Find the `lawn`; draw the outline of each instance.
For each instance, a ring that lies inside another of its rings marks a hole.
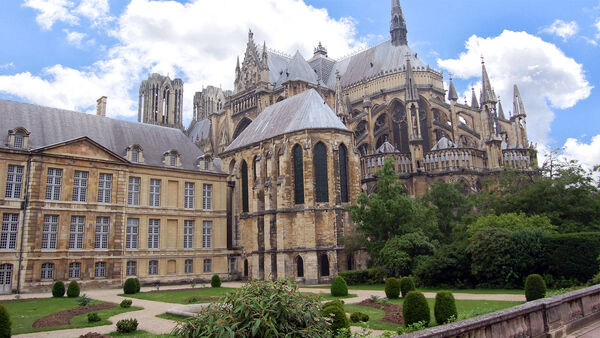
[[[522,302],[475,300],[456,300],[456,304],[458,313],[459,320],[465,319],[515,306],[516,306],[524,303]],[[384,316],[384,311],[368,307],[352,304],[344,305],[345,311],[349,313],[360,311],[369,315],[369,322],[360,324],[354,322],[350,325],[356,326],[360,326],[372,329],[383,330],[396,331],[398,327],[397,325],[390,323],[378,321]],[[435,299],[427,299],[431,313],[431,325],[436,325],[433,311],[434,307]],[[397,299],[395,300],[390,300],[391,303],[398,304],[402,304],[404,299]]]
[[[20,300],[1,302],[7,309],[11,317],[12,325],[12,334],[19,334],[44,331],[98,326],[112,324],[106,319],[117,314],[125,312],[141,310],[143,308],[137,307],[133,307],[124,309],[119,307],[98,311],[97,312],[102,319],[101,321],[92,323],[87,323],[87,314],[76,316],[71,319],[71,325],[66,325],[38,328],[32,328],[33,323],[40,318],[64,310],[72,309],[79,306],[76,301],[76,298],[61,298],[50,298],[30,300]],[[103,303],[99,301],[93,301],[91,305]]]
[[[449,291],[453,293],[459,293],[482,294],[524,294],[524,290],[518,289],[453,289],[431,288],[427,288],[423,287],[418,289],[417,291],[424,292],[437,292],[442,290]],[[362,284],[358,285],[349,285],[348,288],[350,290],[363,290],[384,291],[386,285],[382,284]],[[325,285],[321,286],[303,286],[300,288],[323,289],[330,289],[330,285]]]
[[[171,290],[148,292],[143,292],[129,295],[121,294],[119,295],[123,297],[142,299],[146,300],[182,304],[189,304],[189,302],[185,300],[192,297],[199,297],[203,298],[218,297],[222,296],[235,289],[233,288],[189,288],[191,289],[177,290]],[[197,303],[207,303],[210,301],[200,301]]]
[[[300,292],[300,294],[305,295],[315,295],[319,296],[324,300],[331,300],[344,299],[357,297],[357,295],[355,294],[350,294],[346,296],[336,297],[332,295],[330,294],[332,293],[326,293],[308,292]]]
[[[160,335],[150,333],[146,331],[140,330],[138,330],[133,332],[127,333],[121,333],[116,331],[111,333],[107,334],[107,336],[114,337],[127,337],[146,338],[165,338],[176,337],[168,334],[164,334]]]
[[[156,315],[156,317],[169,320],[176,321],[184,321],[188,320],[193,317],[179,316],[181,315],[175,315],[167,313],[163,313],[163,314]]]

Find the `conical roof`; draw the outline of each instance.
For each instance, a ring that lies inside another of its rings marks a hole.
[[[450,81],[450,82],[448,94],[448,99],[451,101],[457,101],[459,97],[458,96],[456,89],[452,80],[451,78]]]

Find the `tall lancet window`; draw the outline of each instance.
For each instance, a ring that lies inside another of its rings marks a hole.
[[[329,202],[328,191],[328,183],[327,160],[327,148],[321,141],[315,146],[314,151],[313,164],[315,180],[316,202]]]
[[[339,148],[339,173],[341,202],[349,202],[348,188],[348,184],[347,161],[347,149],[344,144],[341,144]]]
[[[242,208],[243,212],[248,212],[249,210],[248,189],[248,167],[246,161],[243,161],[242,164]]]
[[[294,177],[294,188],[295,204],[304,204],[304,189],[303,166],[303,154],[302,147],[298,144],[296,144],[293,149],[293,155]]]

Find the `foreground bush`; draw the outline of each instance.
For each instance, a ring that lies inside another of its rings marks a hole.
[[[440,325],[447,323],[452,319],[456,320],[458,316],[455,300],[452,293],[445,291],[441,291],[436,294],[434,309],[434,314],[437,324]]]
[[[129,318],[131,319],[127,319],[119,320],[116,325],[117,329],[118,332],[123,333],[128,333],[133,332],[137,330],[138,323],[137,319]]]
[[[343,277],[339,276],[338,276],[333,279],[331,286],[331,292],[332,296],[337,297],[347,296],[348,294],[348,288],[346,282]]]
[[[360,312],[355,312],[351,314],[350,319],[353,323],[363,322],[367,322],[369,321],[369,317],[367,314]]]
[[[78,297],[80,293],[80,289],[79,285],[76,280],[75,282],[74,280],[70,282],[67,289],[67,297],[72,298]]]
[[[135,291],[136,293],[140,292],[141,288],[141,286],[140,282],[138,278],[134,278],[135,286]]]
[[[385,286],[385,293],[387,298],[392,299],[397,299],[399,298],[400,290],[400,281],[393,277],[389,277],[391,278],[386,279]]]
[[[538,274],[532,274],[527,277],[525,284],[525,293],[527,301],[532,301],[538,299],[544,298],[546,294],[546,285],[543,278]]]
[[[126,299],[124,300],[120,303],[120,307],[123,308],[130,308],[132,304],[132,300],[130,299]]]
[[[322,316],[320,303],[317,297],[302,295],[298,292],[295,283],[283,280],[271,281],[263,281],[255,280],[249,282],[242,287],[229,293],[200,311],[197,316],[186,322],[179,323],[172,333],[176,336],[189,337],[200,335],[211,337],[233,336],[238,337],[274,337],[278,336],[303,337],[324,337],[329,335],[327,320]]]
[[[95,312],[92,312],[87,314],[87,319],[89,323],[97,322],[101,321],[101,317]]]
[[[400,280],[400,287],[401,293],[403,298],[405,298],[410,291],[412,291],[416,290],[414,282],[412,278],[410,277],[402,277]]]
[[[52,293],[53,297],[63,297],[65,293],[65,286],[63,282],[61,281],[56,281],[53,285],[52,289]]]
[[[335,305],[330,305],[323,308],[322,312],[323,318],[331,318],[331,324],[330,329],[335,336],[338,332],[342,329],[351,327],[343,307]]]
[[[11,335],[11,324],[10,317],[8,312],[4,306],[0,304],[0,337],[4,338],[5,337],[10,337]]]
[[[221,280],[219,276],[219,275],[216,274],[212,276],[211,281],[211,287],[215,288],[219,288],[221,285]]]
[[[128,278],[125,282],[123,286],[124,295],[125,294],[134,294],[138,292],[138,290],[135,279],[133,278]]]
[[[428,326],[430,321],[430,310],[427,301],[425,297],[422,293],[415,291],[411,291],[404,297],[405,299],[403,305],[403,315],[405,326],[409,326],[415,323],[424,322],[425,326]]]

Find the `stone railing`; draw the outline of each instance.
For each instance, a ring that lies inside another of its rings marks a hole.
[[[529,149],[504,149],[502,153],[503,166],[509,168],[528,168],[531,164],[529,156]]]
[[[400,153],[389,153],[387,154],[376,154],[365,156],[361,158],[361,169],[362,177],[365,178],[373,177],[374,173],[378,170],[382,168],[387,157],[393,157],[395,165],[396,172],[400,174],[405,174],[413,172],[412,165],[411,157],[410,153],[406,154]]]
[[[572,333],[600,320],[600,284],[588,288],[553,297],[533,301],[519,306],[456,322],[400,336],[408,338],[425,337],[429,338],[448,337],[484,337],[488,338],[503,337],[565,337]]]
[[[485,156],[485,152],[470,148],[451,148],[449,149],[445,149],[428,152],[425,153],[424,160],[424,168],[426,172],[441,170],[474,169],[486,169]]]

